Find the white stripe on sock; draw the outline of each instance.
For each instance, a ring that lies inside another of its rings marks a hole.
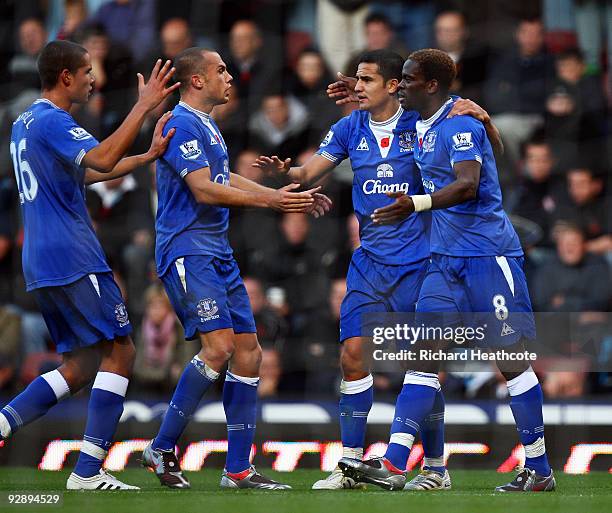
[[[545,442],[544,438],[540,437],[532,444],[524,446],[525,452],[525,456],[528,458],[534,458],[542,456],[546,453]]]
[[[42,375],[41,376],[48,384],[52,389],[55,394],[58,402],[70,395],[70,390],[68,385],[65,379],[61,373],[56,369]]]
[[[373,386],[373,377],[370,373],[369,375],[359,380],[349,381],[341,380],[340,391],[343,394],[357,394],[367,390]]]
[[[9,422],[7,418],[0,411],[0,436],[5,439],[9,438],[11,434],[11,427]]]
[[[199,372],[205,377],[211,381],[216,381],[219,377],[220,373],[214,370],[207,365],[204,361],[200,359],[198,355],[194,355],[191,362]]]
[[[406,433],[399,432],[391,434],[389,442],[390,444],[393,443],[401,445],[410,448],[412,447],[415,438],[413,435]]]
[[[526,392],[535,386],[539,384],[538,379],[531,366],[527,370],[515,378],[507,382],[507,386],[508,390],[510,396],[516,396],[522,394]]]
[[[245,377],[234,374],[227,371],[225,381],[234,382],[239,382],[248,385],[252,386],[257,387],[259,383],[259,377]]]
[[[437,375],[432,373],[418,373],[414,371],[407,371],[404,378],[403,384],[410,384],[417,385],[428,386],[437,390],[440,390],[441,387]]]
[[[81,452],[88,455],[93,457],[99,460],[105,460],[107,453],[107,451],[96,445],[86,440],[83,440],[81,448]]]
[[[93,386],[93,388],[96,388],[114,393],[123,397],[125,397],[129,381],[127,378],[114,373],[101,371],[97,373]]]
[[[430,467],[440,467],[444,466],[444,457],[440,457],[436,458],[432,458],[424,457],[423,462],[423,466]]]

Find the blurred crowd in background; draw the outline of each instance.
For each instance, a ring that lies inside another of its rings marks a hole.
[[[39,52],[50,39],[70,39],[88,48],[96,81],[92,100],[74,110],[75,120],[100,140],[117,128],[136,100],[136,72],[148,73],[157,58],[171,59],[184,49],[195,45],[218,49],[234,78],[230,102],[212,111],[228,145],[232,170],[260,183],[278,187],[285,183],[250,166],[260,153],[302,162],[314,152],[329,126],[356,106],[337,107],[324,93],[338,70],[354,76],[357,56],[365,49],[390,48],[405,57],[413,50],[432,46],[450,53],[459,70],[452,92],[476,101],[488,111],[501,132],[507,152],[498,164],[505,205],[526,249],[526,266],[534,309],[540,312],[580,312],[575,321],[595,345],[590,358],[612,358],[612,328],[608,312],[612,303],[611,283],[612,239],[608,201],[610,190],[610,139],[612,2],[604,0],[459,0],[455,1],[265,0],[0,0],[0,390],[13,391],[59,362],[33,297],[25,292],[21,271],[22,228],[12,166],[8,148],[12,122],[40,93],[36,62]],[[350,255],[359,244],[358,226],[352,212],[350,162],[345,162],[323,183],[335,206],[324,219],[260,210],[232,210],[230,238],[249,293],[264,354],[259,395],[270,398],[334,398],[338,389],[338,320]],[[131,394],[166,394],[173,389],[185,362],[198,351],[197,342],[185,342],[177,319],[154,271],[155,174],[153,165],[123,178],[90,186],[86,198],[97,233],[129,306],[138,353]],[[538,367],[548,398],[612,394],[612,373],[588,371],[594,363],[586,358],[572,371],[551,361]],[[484,369],[477,373],[444,375],[450,397],[492,398],[502,390],[494,370]],[[147,150],[156,119],[179,101],[175,96],[150,116],[131,152],[137,154]],[[402,374],[376,374],[377,398],[393,397],[402,382]],[[559,345],[569,344],[567,330],[550,328]]]

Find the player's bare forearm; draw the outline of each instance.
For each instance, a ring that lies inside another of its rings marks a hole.
[[[489,140],[492,146],[494,153],[495,157],[501,157],[504,153],[504,147],[500,132],[490,119],[487,123],[483,123]]]
[[[298,193],[290,192],[300,186],[296,184],[291,184],[278,190],[267,188],[263,191],[245,191],[231,185],[227,186],[210,180],[210,169],[206,167],[192,172],[185,176],[185,180],[197,202],[212,205],[226,207],[244,207],[267,208],[285,212],[307,212],[315,202],[314,195],[320,188]]]
[[[244,177],[236,173],[230,173],[230,185],[243,191],[254,192],[269,192],[274,189],[269,188],[251,180]]]
[[[456,180],[445,187],[431,194],[431,209],[444,209],[475,199],[477,195],[480,177],[480,171],[481,165],[476,161],[463,161],[455,164],[454,169],[456,176]]]
[[[138,168],[144,166],[153,161],[155,157],[147,153],[138,155],[122,158],[111,171],[106,173],[100,172],[90,168],[87,168],[85,174],[85,184],[88,185],[99,182],[112,180],[129,174]]]

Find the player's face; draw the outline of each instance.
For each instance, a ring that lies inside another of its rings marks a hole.
[[[92,70],[89,53],[84,55],[84,60],[83,65],[78,68],[75,72],[70,74],[72,78],[70,85],[68,87],[70,94],[70,98],[73,103],[83,104],[87,102],[93,91],[95,80]]]
[[[206,85],[204,89],[208,98],[213,104],[218,105],[228,103],[231,86],[231,82],[233,78],[227,69],[226,65],[218,53],[212,52],[206,55],[206,59],[204,79]]]
[[[356,74],[357,80],[355,91],[359,99],[359,109],[369,111],[376,110],[386,104],[389,100],[389,92],[387,88],[383,77],[378,71],[378,65],[374,63],[360,63]]]
[[[398,95],[401,106],[405,110],[421,110],[424,106],[428,96],[427,91],[428,84],[418,64],[408,59],[404,64],[402,71],[402,80],[399,85],[398,90]]]

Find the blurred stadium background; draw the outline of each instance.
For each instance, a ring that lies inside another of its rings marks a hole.
[[[554,467],[569,472],[612,469],[612,353],[611,290],[612,237],[609,205],[612,6],[611,0],[471,1],[252,0],[0,0],[0,397],[0,403],[59,362],[33,298],[26,294],[21,273],[21,221],[8,146],[12,120],[40,93],[35,58],[48,40],[72,39],[89,49],[96,77],[96,91],[90,102],[73,113],[78,122],[100,140],[113,131],[128,112],[136,96],[136,72],[146,73],[158,57],[172,59],[180,50],[195,45],[218,48],[235,80],[230,102],[212,112],[229,146],[232,168],[251,179],[278,187],[282,183],[250,166],[258,154],[275,154],[301,161],[313,153],[330,125],[351,110],[337,107],[325,96],[325,88],[338,71],[355,74],[355,57],[363,49],[392,48],[404,56],[416,48],[437,47],[450,53],[460,70],[453,92],[479,102],[492,115],[504,138],[507,153],[498,165],[506,205],[526,250],[528,279],[536,312],[574,313],[574,329],[589,335],[590,351],[568,368],[552,357],[536,365],[546,394],[547,443]],[[259,393],[262,405],[255,450],[259,457],[280,471],[304,465],[329,470],[337,460],[338,319],[350,254],[359,243],[356,221],[351,213],[351,168],[346,162],[326,181],[326,192],[334,199],[334,210],[323,219],[261,211],[232,211],[230,238],[249,292],[264,353]],[[97,232],[129,306],[139,356],[122,420],[107,466],[116,470],[135,463],[141,440],[153,435],[185,362],[198,350],[193,342],[184,342],[178,322],[154,272],[153,249],[156,200],[153,168],[144,168],[123,179],[97,184],[87,191],[87,199]],[[456,467],[511,470],[522,457],[505,397],[506,389],[492,367],[472,373],[445,373],[444,385],[447,398],[448,450]],[[45,470],[71,463],[85,422],[85,394],[79,395],[21,433],[0,451],[1,465],[38,465]],[[222,466],[225,434],[219,389],[208,395],[187,431],[180,449],[185,470],[196,470],[204,464]],[[401,373],[377,373],[368,445],[386,440]],[[176,97],[152,114],[132,152],[146,151],[157,116],[175,106]],[[567,330],[556,328],[547,336],[561,347],[572,346]]]

